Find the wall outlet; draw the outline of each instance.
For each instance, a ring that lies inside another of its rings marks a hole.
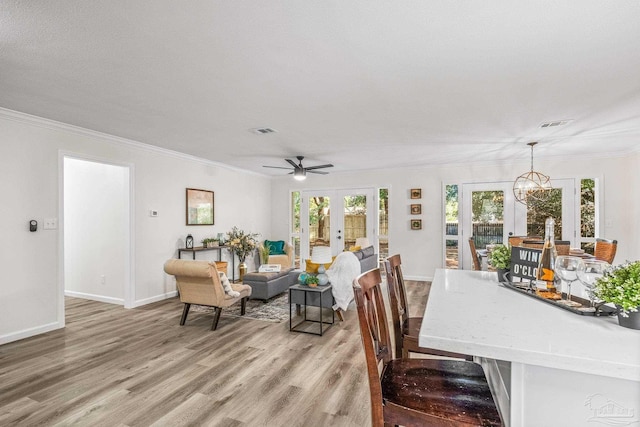
[[[106,283],[106,279],[105,275],[101,275],[100,277],[100,281],[101,285],[105,285]]]
[[[149,212],[149,216],[152,217],[158,217],[159,214],[157,210],[150,210]]]
[[[45,218],[43,224],[43,229],[57,229],[57,218]]]

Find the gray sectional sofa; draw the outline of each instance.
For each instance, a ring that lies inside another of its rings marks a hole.
[[[374,251],[374,246],[370,246],[353,252],[356,256],[360,262],[361,268],[361,272],[365,272],[378,267],[378,255]]]
[[[279,272],[269,273],[248,273],[244,276],[243,283],[252,287],[251,299],[258,299],[267,300],[283,292],[287,291],[289,287],[297,283],[297,279],[301,271],[289,268],[283,269]],[[353,252],[360,262],[361,272],[365,272],[378,267],[378,256],[374,251],[374,247],[370,246]]]

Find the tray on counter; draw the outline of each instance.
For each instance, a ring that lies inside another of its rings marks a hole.
[[[596,304],[596,311],[588,311],[580,310],[580,307],[571,307],[558,302],[558,300],[547,299],[540,296],[530,289],[528,282],[517,282],[517,285],[512,282],[501,282],[501,284],[507,288],[552,305],[559,308],[570,311],[576,314],[588,316],[611,316],[617,314],[617,309],[603,304]],[[588,300],[574,296],[572,296],[571,300],[582,304],[582,305],[586,307],[591,303]]]

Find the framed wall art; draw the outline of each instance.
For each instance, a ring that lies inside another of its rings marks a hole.
[[[410,195],[411,199],[420,199],[421,197],[421,189],[419,188],[414,188],[410,190]]]
[[[421,230],[422,228],[422,220],[420,219],[415,219],[410,221],[411,223],[411,229],[414,230]]]
[[[214,225],[214,192],[212,191],[187,188],[186,191],[186,225]]]
[[[413,215],[418,215],[422,213],[421,206],[421,204],[411,204],[410,207],[410,213]]]

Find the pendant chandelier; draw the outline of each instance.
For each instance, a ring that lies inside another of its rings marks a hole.
[[[531,169],[530,171],[519,176],[515,181],[513,187],[514,195],[517,201],[526,205],[529,201],[542,200],[547,197],[547,190],[552,189],[549,176],[533,170],[533,149],[537,142],[531,142],[527,144],[531,147]]]

